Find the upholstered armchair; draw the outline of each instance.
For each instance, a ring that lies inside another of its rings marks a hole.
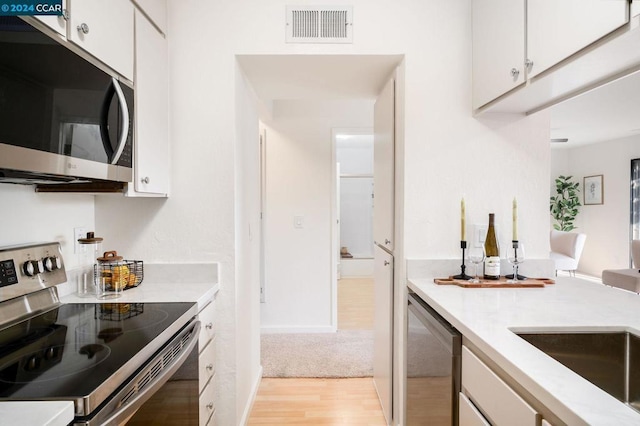
[[[602,275],[602,283],[608,285],[620,288],[638,293],[640,293],[640,240],[633,240],[631,246],[631,254],[633,262],[633,268],[629,269],[603,270]]]
[[[551,247],[550,258],[555,262],[556,275],[558,270],[562,270],[569,271],[570,275],[575,276],[575,271],[577,270],[579,261],[586,241],[586,234],[561,231],[551,230],[550,237],[550,249]]]

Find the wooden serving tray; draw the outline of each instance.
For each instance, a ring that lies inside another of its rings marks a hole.
[[[518,281],[518,283],[508,283],[506,277],[501,276],[500,279],[495,281],[491,280],[482,280],[481,278],[479,283],[472,283],[466,280],[456,279],[452,277],[446,278],[435,278],[434,283],[441,285],[455,285],[466,288],[517,288],[540,287],[551,284],[555,284],[554,279],[544,278],[528,278]]]

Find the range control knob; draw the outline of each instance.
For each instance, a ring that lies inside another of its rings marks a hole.
[[[23,270],[26,275],[31,277],[43,272],[44,270],[43,266],[43,262],[40,260],[32,260],[25,262],[23,265]]]
[[[61,265],[61,260],[59,256],[49,256],[51,257],[46,257],[43,259],[43,263],[45,271],[50,272],[61,268],[62,264]]]

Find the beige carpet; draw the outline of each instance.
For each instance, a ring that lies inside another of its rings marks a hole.
[[[373,332],[369,330],[341,330],[335,333],[265,334],[261,335],[261,361],[263,368],[263,377],[306,377],[329,378],[362,377],[373,377]]]

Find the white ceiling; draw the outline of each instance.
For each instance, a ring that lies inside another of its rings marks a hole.
[[[375,99],[385,82],[402,59],[402,55],[238,55],[237,59],[257,94],[263,101],[304,99],[313,100],[348,99]]]
[[[569,138],[569,143],[552,143],[552,148],[571,148],[577,146],[622,138],[640,134],[640,71],[564,102],[551,108],[551,138]]]
[[[260,98],[267,102],[275,100],[300,100],[375,99],[385,82],[402,59],[402,55],[237,55],[238,62]],[[552,148],[559,149],[617,139],[640,134],[640,71],[557,105],[551,108],[551,138],[569,138],[568,143],[551,143]]]

